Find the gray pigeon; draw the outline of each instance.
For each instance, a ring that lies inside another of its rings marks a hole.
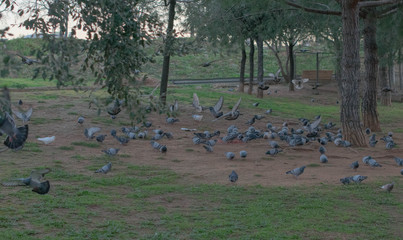
[[[150,141],[151,146],[155,149],[159,150],[160,152],[164,153],[168,150],[167,149],[166,145],[159,144],[158,142],[154,141]]]
[[[376,134],[372,134],[370,138],[369,139],[369,144],[371,147],[375,147],[375,146],[378,141],[377,139],[376,141]]]
[[[282,152],[282,149],[277,148],[273,148],[269,150],[266,152],[266,154],[271,155],[276,155],[280,152]]]
[[[286,174],[291,174],[295,176],[296,178],[303,173],[305,168],[306,168],[306,166],[302,166],[286,172]]]
[[[379,164],[376,160],[371,158],[371,159],[368,160],[368,164],[372,167],[381,167],[383,166]]]
[[[118,99],[115,99],[112,103],[107,106],[107,113],[112,117],[110,118],[115,119],[117,114],[118,114],[122,111],[121,110],[120,106],[122,105],[123,101]]]
[[[369,164],[369,160],[373,158],[370,156],[366,156],[362,158],[362,162],[367,165]]]
[[[225,117],[226,120],[235,120],[239,117],[240,113],[238,110],[239,107],[242,99],[240,98],[238,101],[233,107],[231,111],[226,113],[219,117],[213,120],[214,121],[215,121],[222,118],[223,117]]]
[[[402,176],[403,174],[403,170],[402,168],[400,172],[401,174]]]
[[[323,163],[327,163],[328,161],[328,159],[326,155],[324,154],[323,153],[320,157],[320,162]]]
[[[345,185],[350,183],[350,181],[352,177],[344,177],[346,178],[342,178],[341,177],[340,182]]]
[[[120,149],[116,148],[110,148],[106,150],[103,150],[101,151],[110,156],[114,156],[118,153]]]
[[[174,104],[170,105],[169,107],[169,111],[173,113],[178,111],[179,107],[178,106],[178,102],[175,98]]]
[[[380,187],[382,189],[390,193],[391,192],[393,188],[395,183],[393,181],[392,183],[386,184]]]
[[[394,158],[398,166],[403,166],[403,159],[396,157]]]
[[[252,104],[255,108],[256,107],[261,103],[258,102],[256,102]]]
[[[369,135],[371,134],[371,130],[368,128],[366,128],[365,132],[368,136]]]
[[[351,163],[350,167],[356,171],[358,169],[359,165],[358,161],[354,161],[356,162]]]
[[[238,174],[233,170],[229,176],[229,180],[232,182],[236,182],[238,179]]]
[[[319,148],[319,152],[322,154],[324,154],[326,152],[326,148],[324,146],[320,146]]]
[[[208,152],[213,152],[213,146],[211,146],[207,144],[203,145],[203,146],[206,150]]]
[[[222,113],[221,109],[223,105],[223,100],[224,102],[223,96],[220,96],[219,100],[217,102],[214,106],[209,107],[209,109],[212,115],[216,118],[218,118],[222,116],[223,115],[223,111]]]
[[[111,167],[112,165],[110,161],[109,163],[105,165],[99,169],[94,172],[97,173],[102,173],[106,174],[107,173],[111,170]]]
[[[20,112],[16,110],[12,110],[12,111],[17,117],[23,121],[23,123],[28,122],[30,119],[32,115],[33,111],[33,109],[31,108],[29,109],[25,112]]]
[[[123,145],[126,145],[129,141],[129,139],[123,136],[116,136],[114,137],[117,141],[118,140],[119,143]]]
[[[105,140],[105,138],[107,135],[106,134],[102,135],[103,134],[99,135],[96,137],[96,141],[98,142],[102,142],[101,143]]]
[[[176,119],[172,117],[167,117],[166,120],[167,123],[172,124],[176,122],[179,122],[179,119]]]
[[[79,124],[83,124],[84,122],[84,117],[82,116],[80,116],[77,121]]]
[[[94,134],[99,131],[102,130],[98,127],[92,127],[90,128],[86,128],[84,131],[84,135],[89,139],[93,139],[95,137]]]
[[[240,157],[242,158],[246,158],[247,154],[247,151],[243,150],[241,151],[240,152]]]
[[[367,176],[356,175],[352,177],[351,176],[351,180],[356,183],[360,183],[364,180],[368,178]]]
[[[30,177],[26,178],[22,178],[14,179],[10,181],[1,183],[4,186],[30,186],[34,192],[38,193],[39,194],[44,194],[48,193],[50,189],[50,185],[49,181],[43,181],[44,175],[52,171],[48,168],[45,169],[32,171]]]
[[[392,141],[388,141],[390,142],[386,142],[386,147],[385,145],[386,149],[391,149],[397,145]]]
[[[235,156],[236,155],[232,152],[226,152],[226,154],[225,154],[227,159],[232,160]]]

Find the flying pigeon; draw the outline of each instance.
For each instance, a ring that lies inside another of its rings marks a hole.
[[[109,163],[105,165],[99,169],[94,172],[97,173],[104,173],[104,174],[108,173],[111,169],[112,165],[110,161]]]
[[[246,158],[247,154],[247,151],[243,150],[241,151],[240,152],[240,157],[242,158]]]
[[[301,89],[303,88],[303,84],[309,81],[310,80],[305,78],[303,79],[293,79],[292,82],[294,85],[296,89]]]
[[[53,136],[49,137],[38,138],[36,139],[42,142],[46,145],[51,143],[55,140],[55,136]]]
[[[120,149],[114,148],[110,148],[106,150],[103,150],[101,151],[110,156],[114,156],[118,153]]]
[[[230,112],[224,114],[220,117],[213,120],[214,121],[215,121],[223,117],[225,117],[226,120],[235,120],[239,117],[240,113],[238,110],[239,106],[241,102],[241,97],[236,104],[235,104]]]
[[[35,192],[39,194],[45,194],[49,192],[50,188],[50,184],[48,180],[46,181],[42,181],[44,177],[44,175],[52,171],[48,168],[45,169],[32,171],[30,177],[26,178],[22,178],[14,179],[10,181],[1,183],[4,186],[29,186],[31,187],[33,192]]]
[[[98,127],[89,127],[91,128],[87,128],[84,130],[84,134],[88,139],[92,139],[94,138],[94,134],[99,131],[102,130]]]
[[[217,102],[214,106],[209,107],[209,109],[212,115],[216,118],[217,118],[223,115],[223,112],[221,110],[223,104],[224,98],[223,100],[223,96],[220,96],[219,100]]]
[[[84,117],[82,116],[80,116],[77,121],[79,124],[83,124],[84,122]]]
[[[227,159],[232,160],[235,156],[236,155],[232,152],[226,152],[226,154],[225,154]]]
[[[238,179],[238,174],[233,170],[229,176],[230,183],[231,182],[236,182]]]
[[[18,54],[15,54],[21,58],[21,60],[24,64],[31,65],[35,63],[39,63],[39,61],[37,60],[31,59],[22,55]]]
[[[20,112],[16,110],[12,110],[12,111],[17,117],[23,121],[23,123],[28,122],[30,119],[32,115],[33,111],[33,109],[31,108],[29,109],[25,112]]]
[[[356,162],[351,163],[350,167],[356,171],[358,169],[359,165],[358,161],[354,161]]]
[[[199,99],[196,93],[193,93],[193,100],[192,104],[194,108],[195,108],[197,112],[202,112],[204,109],[204,107],[200,105],[199,100]]]
[[[306,168],[306,166],[302,166],[286,172],[286,174],[291,174],[295,176],[293,177],[297,177],[296,178],[303,173],[305,168]]]
[[[169,107],[169,111],[173,113],[178,111],[179,107],[178,106],[178,102],[175,98],[174,104],[170,105]]]
[[[392,183],[386,184],[380,187],[382,189],[390,193],[391,192],[393,188],[395,183],[393,181]]]

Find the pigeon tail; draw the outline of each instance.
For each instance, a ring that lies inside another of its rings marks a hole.
[[[20,127],[16,129],[18,130],[14,136],[8,136],[4,142],[4,145],[11,149],[16,150],[18,150],[22,148],[25,142],[28,137],[28,125],[24,125],[23,127]]]

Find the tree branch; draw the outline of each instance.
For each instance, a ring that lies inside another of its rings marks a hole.
[[[340,11],[324,10],[317,9],[305,7],[294,2],[290,1],[286,1],[287,4],[296,8],[303,9],[305,11],[315,13],[329,15],[335,15],[340,16],[341,14],[341,12]]]
[[[375,7],[389,4],[403,2],[400,0],[383,0],[379,1],[369,1],[359,2],[358,5],[359,8],[366,7]]]

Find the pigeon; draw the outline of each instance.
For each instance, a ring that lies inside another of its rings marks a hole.
[[[266,117],[262,115],[256,115],[254,116],[256,120],[260,120]]]
[[[376,134],[372,134],[370,138],[369,139],[369,144],[371,147],[375,147],[375,146],[378,141],[377,139],[376,141]]]
[[[106,134],[102,135],[103,134],[99,135],[96,137],[96,141],[102,143],[105,139],[105,138],[107,135]]]
[[[212,63],[217,61],[219,60],[215,60],[207,62],[201,64],[200,66],[204,67],[208,67],[211,66]]]
[[[195,108],[197,112],[202,112],[204,109],[204,107],[200,105],[199,100],[199,99],[196,93],[193,93],[193,100],[192,104],[194,108]]]
[[[114,137],[117,141],[118,140],[119,143],[123,145],[126,145],[129,141],[129,139],[123,136],[116,136]]]
[[[193,113],[192,118],[197,121],[201,121],[203,119],[203,115],[200,115],[194,114]]]
[[[10,181],[1,183],[4,186],[29,186],[31,187],[33,192],[35,192],[39,194],[45,194],[49,192],[50,188],[50,184],[48,180],[46,181],[42,181],[44,177],[44,175],[52,171],[48,168],[40,170],[35,170],[31,172],[30,177],[26,178],[22,178],[14,179]]]
[[[39,63],[39,61],[37,60],[31,59],[25,56],[19,54],[15,54],[21,58],[21,60],[24,64],[31,65],[35,63]]]
[[[120,149],[116,148],[110,148],[106,150],[103,150],[101,151],[110,156],[114,156],[118,153]]]
[[[82,116],[80,116],[77,121],[79,124],[83,124],[84,122],[84,117]]]
[[[240,157],[242,158],[246,158],[247,154],[247,151],[243,150],[241,151],[240,152]]]
[[[369,135],[371,134],[371,130],[368,128],[366,128],[365,132],[368,136]]]
[[[380,187],[382,189],[390,193],[391,192],[393,188],[395,183],[393,181],[392,183],[386,184]]]
[[[165,153],[167,151],[167,147],[165,145],[159,144],[159,143],[155,141],[151,141],[150,143],[153,148],[159,150],[160,152]]]
[[[1,111],[0,114],[0,133],[5,134],[8,136],[4,142],[4,145],[13,150],[18,150],[22,149],[23,146],[28,137],[28,125],[25,125],[21,127],[17,127],[14,120],[8,112],[4,112],[4,117],[1,116]]]
[[[232,160],[235,156],[236,155],[232,152],[226,152],[226,154],[225,154],[227,159]]]
[[[146,121],[146,123],[145,121],[143,125],[147,128],[151,127],[152,126],[152,122],[148,121]]]
[[[121,111],[120,105],[124,102],[118,99],[115,99],[112,103],[107,106],[107,113],[110,115],[112,119],[115,119],[117,114],[119,114]]]
[[[305,168],[306,168],[306,166],[302,166],[286,172],[286,174],[291,174],[295,176],[293,177],[297,177],[296,178],[303,173]]]
[[[236,182],[238,179],[238,174],[233,170],[229,176],[230,183],[231,182]]]
[[[50,144],[51,143],[55,140],[55,136],[50,136],[52,137],[48,137],[38,138],[36,139],[42,142],[46,145]]]
[[[236,104],[235,104],[230,112],[224,114],[220,117],[213,120],[214,121],[215,121],[223,117],[225,117],[226,120],[235,120],[239,117],[240,113],[238,110],[239,106],[241,102],[241,97]]]
[[[28,122],[30,119],[32,115],[33,111],[33,109],[31,108],[29,109],[25,112],[20,112],[16,110],[12,110],[12,111],[17,117],[23,121],[23,123]]]
[[[272,113],[272,109],[271,108],[267,110],[266,110],[265,114],[271,114]]]
[[[113,129],[110,131],[111,136],[116,137],[117,132],[115,131],[117,130]]]
[[[402,176],[403,174],[403,170],[402,168],[400,172],[401,174]]]
[[[102,130],[98,127],[89,127],[91,128],[87,128],[84,130],[84,134],[88,139],[92,139],[94,138],[94,134],[99,131]],[[112,136],[112,133],[111,134]]]
[[[383,166],[379,164],[375,159],[371,158],[368,160],[369,165],[372,167],[381,167]]]
[[[364,180],[368,178],[367,176],[356,175],[352,177],[351,176],[351,180],[356,183],[360,183]]]
[[[369,160],[373,158],[370,156],[366,156],[362,158],[363,163],[367,165],[369,164]]]
[[[256,107],[261,103],[258,102],[256,102],[252,104],[255,108]]]
[[[217,142],[217,139],[212,139],[207,141],[206,140],[205,144],[213,147],[213,145],[214,147]]]
[[[349,184],[352,177],[344,177],[346,178],[341,178],[340,181],[343,185]]]
[[[271,87],[266,85],[265,86],[262,82],[260,83],[259,84],[258,89],[263,90],[264,91],[269,89]]]
[[[306,126],[308,131],[310,132],[308,133],[313,133],[317,128],[319,125],[322,119],[320,115],[319,116],[313,123],[307,124],[307,126]]]
[[[320,162],[323,163],[327,163],[328,161],[328,159],[326,155],[324,154],[323,153],[320,157]]]
[[[359,165],[358,161],[354,161],[356,162],[351,163],[350,167],[356,171],[358,169]]]
[[[178,102],[175,98],[174,104],[173,104],[169,106],[169,111],[173,113],[178,111]]]
[[[221,110],[223,104],[224,98],[223,100],[223,96],[220,96],[219,100],[217,102],[214,106],[209,107],[209,109],[212,115],[216,118],[220,117],[224,114],[223,113]]]
[[[23,105],[23,101],[21,99],[18,101],[18,105]]]
[[[206,144],[202,146],[206,149],[207,152],[213,152],[213,146]]]
[[[108,163],[99,169],[94,172],[97,173],[104,173],[104,174],[108,173],[111,169],[112,165],[110,161],[109,163]]]
[[[180,120],[172,117],[167,117],[166,120],[167,123],[172,124],[176,122],[180,122],[178,121]]]
[[[249,125],[253,125],[254,124],[256,119],[254,115],[250,120],[248,120],[245,124]]]
[[[282,152],[282,149],[277,148],[273,148],[271,149],[266,152],[266,154],[274,156],[272,155],[276,155],[280,152]]]
[[[388,141],[387,143],[386,141],[386,147],[385,145],[386,149],[391,149],[397,145],[392,141]]]
[[[336,124],[332,122],[330,122],[324,125],[325,130],[326,129],[330,129],[334,127],[335,125],[336,127]]]
[[[319,148],[319,152],[322,154],[324,154],[326,152],[326,148],[324,146],[320,146]]]
[[[270,146],[273,148],[280,148],[280,147],[277,141],[269,141]]]
[[[403,159],[396,157],[394,158],[398,166],[403,166]]]
[[[310,80],[305,78],[303,79],[293,79],[292,82],[294,85],[297,90],[298,88],[298,90],[303,88],[304,86],[302,85]]]

